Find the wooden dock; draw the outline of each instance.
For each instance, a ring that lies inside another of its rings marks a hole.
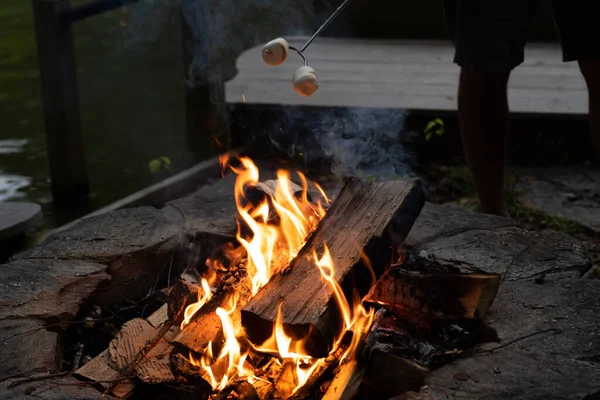
[[[229,104],[238,104],[245,101],[252,104],[297,105],[321,107],[364,107],[454,111],[456,107],[456,98],[459,68],[453,62],[454,51],[451,42],[415,40],[382,40],[319,38],[305,51],[309,63],[317,72],[320,82],[319,91],[309,98],[301,97],[293,91],[291,83],[293,72],[303,64],[298,54],[291,53],[285,63],[277,67],[267,66],[261,59],[261,45],[246,51],[237,59],[238,75],[226,84],[226,99]],[[586,86],[576,63],[563,63],[559,44],[531,43],[526,50],[526,61],[513,72],[509,85],[509,99],[512,113],[582,115],[588,112],[588,100]],[[306,38],[289,38],[291,44],[301,47]]]

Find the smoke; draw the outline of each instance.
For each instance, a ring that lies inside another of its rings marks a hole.
[[[310,31],[311,21],[315,20],[311,0],[218,0],[182,0],[181,7],[192,37],[194,48],[190,49],[193,55],[193,61],[190,66],[190,75],[195,80],[210,81],[215,78],[219,79],[222,72],[235,65],[235,61],[241,52],[258,44],[279,36],[300,35]]]
[[[244,51],[276,37],[312,34],[323,18],[315,16],[315,2],[308,0],[181,0],[180,4],[170,0],[141,0],[135,7],[131,19],[137,26],[136,32],[145,31],[144,39],[137,38],[138,42],[151,41],[160,34],[161,21],[165,20],[165,9],[181,10],[188,37],[184,36],[183,43],[188,54],[187,84],[191,87],[200,85],[218,88],[220,82],[229,80],[234,76],[236,59]],[[369,109],[334,109],[309,111],[293,108],[287,110],[281,119],[269,128],[267,121],[261,121],[262,128],[267,130],[267,139],[278,149],[293,158],[302,152],[304,159],[325,159],[329,161],[333,174],[342,177],[353,176],[372,179],[393,179],[411,174],[410,157],[400,140],[407,135],[403,130],[406,112],[395,110]],[[211,102],[219,112],[226,113],[224,94],[218,90],[211,91]]]
[[[402,110],[372,109],[327,109],[315,111],[288,109],[285,114],[280,126],[270,130],[268,134],[271,144],[289,157],[296,157],[300,154],[309,163],[318,159],[326,159],[330,164],[331,172],[340,178],[357,177],[368,179],[389,180],[412,175],[411,155],[405,148],[403,143],[410,135],[403,129],[407,112]]]

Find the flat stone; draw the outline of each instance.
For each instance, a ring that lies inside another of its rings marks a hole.
[[[79,381],[75,378],[67,376],[38,381],[25,383],[8,389],[7,384],[16,382],[13,380],[9,381],[5,384],[0,385],[0,397],[4,400],[82,400],[109,400],[118,398],[108,395],[103,395],[101,392],[85,382]]]
[[[235,218],[236,206],[234,195],[234,186],[236,175],[228,174],[222,179],[218,179],[203,186],[188,196],[174,200],[166,204],[164,211],[171,217],[173,221],[183,226],[183,231],[189,235],[208,234],[224,240],[229,240],[235,238],[236,228]]]
[[[526,231],[515,226],[514,222],[504,218],[471,212],[455,207],[441,206],[427,203],[409,234],[405,243],[407,250],[415,253],[422,257],[431,258],[444,265],[453,266],[464,271],[498,273],[507,281],[531,278],[554,272],[570,272],[575,271],[580,274],[585,273],[591,265],[580,243],[569,236],[555,232],[538,233]]]
[[[82,302],[86,300],[103,282],[107,282],[110,278],[104,265],[77,260],[41,259],[24,259],[5,264],[0,266],[0,319],[30,317],[54,322],[61,321],[67,321],[75,317]]]
[[[21,202],[0,202],[0,240],[4,240],[18,235],[24,233],[28,230],[36,227],[42,221],[42,213],[41,206],[35,203]]]
[[[186,263],[174,262],[173,258],[178,249],[182,248],[182,228],[167,217],[163,211],[152,207],[140,207],[118,210],[85,219],[68,229],[52,234],[37,247],[17,255],[12,259],[74,259],[100,263],[108,267],[107,271],[112,277],[110,284],[99,293],[96,300],[100,303],[114,303],[127,299],[132,299],[147,293],[160,276],[165,277],[170,272],[172,277],[177,276]]]
[[[519,197],[525,204],[548,214],[560,216],[577,223],[596,232],[600,232],[600,169],[592,169],[581,166],[569,166],[567,167],[526,167],[517,168],[516,171],[519,177],[515,188],[520,192]]]
[[[13,377],[25,376],[35,373],[55,373],[59,370],[62,357],[59,334],[45,329],[41,321],[26,319],[11,319],[9,320],[0,320],[0,381]]]
[[[496,301],[486,322],[498,332],[501,342],[484,344],[475,350],[476,354],[467,353],[456,361],[430,373],[420,391],[406,393],[393,399],[401,400],[458,399],[572,399],[590,399],[600,395],[600,325],[597,320],[600,313],[600,282],[595,280],[564,278],[562,274],[556,274],[541,284],[530,281],[503,282]],[[504,344],[507,346],[491,352],[483,352]],[[470,378],[457,380],[456,376]],[[556,332],[548,329],[561,330]]]

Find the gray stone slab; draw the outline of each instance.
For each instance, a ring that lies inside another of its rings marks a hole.
[[[25,202],[0,202],[0,240],[4,240],[18,235],[24,233],[30,229],[34,228],[42,221],[42,213],[41,206],[38,204]]]
[[[0,266],[0,319],[11,318],[22,318],[29,317],[54,322],[71,320],[75,317],[81,304],[103,283],[107,282],[111,278],[106,272],[106,266],[99,264],[76,260],[44,259],[24,259],[5,264]]]
[[[600,282],[595,280],[564,278],[563,274],[556,274],[540,284],[527,280],[512,282],[504,282],[501,286],[497,299],[486,321],[498,332],[501,342],[486,344],[452,363],[430,373],[420,391],[406,393],[394,399],[399,400],[462,399],[593,399],[600,395],[600,325],[598,317],[600,313]],[[507,346],[491,352],[482,352],[503,344]],[[549,329],[559,329],[559,332],[543,332]]]
[[[173,277],[185,266],[181,263],[174,263],[168,268],[177,250],[183,247],[182,227],[168,218],[163,211],[149,206],[119,210],[82,220],[77,224],[66,230],[54,233],[36,247],[12,258],[17,260],[30,259],[76,259],[104,264],[112,278],[109,285],[96,295],[99,303],[112,303],[146,294],[162,273],[166,274],[170,271]]]
[[[567,235],[552,232],[542,233],[526,231],[515,226],[512,220],[471,212],[455,207],[441,206],[428,203],[423,209],[405,242],[407,250],[428,258],[434,259],[441,264],[452,266],[469,271],[482,271],[501,274],[504,280],[513,280],[526,279],[550,273],[575,271],[580,274],[584,273],[592,266],[579,242]]]
[[[212,234],[226,238],[234,238],[236,230],[235,218],[236,208],[234,193],[234,186],[236,175],[228,174],[222,179],[217,179],[201,187],[190,195],[167,203],[164,209],[177,223],[182,225],[185,232],[189,234],[195,234],[199,232]]]
[[[16,380],[8,380],[5,385],[0,385],[0,398],[4,400],[102,400],[109,400],[118,398],[108,395],[104,395],[98,390],[86,382],[79,381],[73,377],[65,376],[34,382],[30,382],[11,387],[7,385],[16,382]]]
[[[520,199],[529,206],[549,214],[561,216],[588,228],[596,232],[600,232],[600,169],[592,169],[581,166],[570,166],[566,167],[540,167],[514,168],[519,177],[516,188],[520,193]]]
[[[62,355],[61,342],[59,334],[44,329],[42,322],[30,319],[6,319],[0,321],[0,382],[11,377],[25,376],[36,373],[55,373],[59,371]]]

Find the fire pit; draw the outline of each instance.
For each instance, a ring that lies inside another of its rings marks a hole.
[[[160,264],[179,276],[173,283],[167,278],[160,296],[153,296],[157,311],[147,317],[126,318],[106,348],[85,361],[83,343],[70,348],[69,361],[83,366],[73,371],[73,364],[46,370],[51,374],[36,375],[45,363],[32,370],[19,365],[15,369],[28,372],[8,380],[10,393],[42,393],[71,390],[64,398],[112,396],[119,398],[270,399],[317,399],[388,398],[394,395],[429,397],[422,388],[436,382],[437,395],[445,391],[441,375],[484,354],[497,358],[496,352],[532,337],[564,335],[561,321],[516,337],[493,322],[508,316],[502,310],[511,308],[512,318],[523,319],[523,310],[536,312],[547,307],[531,300],[517,312],[505,297],[529,282],[539,288],[555,286],[553,275],[564,279],[590,266],[577,247],[561,237],[531,237],[505,220],[425,204],[418,180],[401,180],[385,182],[348,181],[330,200],[321,187],[295,171],[278,171],[276,179],[261,180],[257,166],[247,157],[224,161],[235,179],[231,195],[232,212],[194,197],[174,202],[162,210],[168,224],[183,227],[187,250],[169,251]],[[110,292],[129,284],[122,271],[127,264],[138,267],[137,259],[149,264],[165,250],[153,244],[148,251],[134,250],[116,260],[98,257],[78,267],[84,274],[99,269],[93,284],[86,283],[91,304],[107,305]],[[88,325],[101,324],[104,314],[88,306],[77,311],[83,300],[76,301],[56,317],[30,323],[29,331],[16,326],[3,341],[7,343],[28,335],[64,329],[69,319],[88,316]],[[59,239],[68,242],[75,233],[63,233],[7,265],[4,270],[51,257]],[[453,372],[448,388],[458,382],[468,388],[477,369]],[[591,291],[593,287],[573,275],[568,279],[582,295]],[[600,309],[596,299],[581,303],[583,322],[587,312]],[[24,318],[40,318],[30,310],[39,303],[28,301],[29,309],[21,311]],[[103,283],[105,270],[120,284]],[[592,366],[577,373],[589,377],[597,371]],[[205,200],[219,195],[207,187]],[[92,234],[85,241],[79,236],[76,243],[94,243]],[[156,240],[167,243],[169,236],[161,233]],[[87,276],[76,273],[75,278],[89,283]],[[592,391],[593,382],[581,387]],[[154,228],[154,232],[171,232],[167,230]]]
[[[168,302],[149,320],[135,319],[127,322],[105,352],[75,373],[98,383],[115,381],[106,387],[107,393],[123,396],[133,385],[121,381],[134,376],[149,384],[171,384],[194,391],[204,389],[206,397],[227,398],[234,393],[235,398],[312,398],[321,392],[324,375],[346,360],[355,361],[373,321],[374,308],[364,306],[361,300],[375,283],[408,233],[424,203],[418,181],[372,182],[348,181],[332,204],[318,184],[308,182],[302,173],[297,173],[298,184],[292,182],[289,171],[279,170],[275,181],[259,182],[259,170],[249,158],[242,157],[234,164],[228,160],[223,160],[237,176],[235,187],[237,222],[236,244],[228,243],[218,248],[202,263],[187,269],[170,292]]]

